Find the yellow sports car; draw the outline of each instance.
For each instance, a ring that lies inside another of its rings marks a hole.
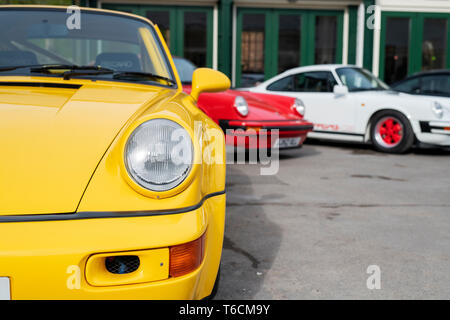
[[[196,101],[200,93],[226,90],[230,84],[229,79],[220,72],[203,68],[195,71],[191,95],[184,93],[170,54],[157,26],[139,16],[104,10],[41,6],[0,6],[0,299],[201,299],[211,295],[217,279],[222,249],[225,215],[225,164],[224,137],[220,128],[197,108]]]

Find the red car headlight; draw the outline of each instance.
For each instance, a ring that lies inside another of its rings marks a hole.
[[[244,117],[248,115],[249,111],[248,108],[248,104],[244,97],[240,96],[235,97],[234,106],[239,114]]]
[[[292,109],[294,109],[299,115],[303,117],[305,114],[306,109],[304,104],[302,100],[297,98],[296,98],[293,105],[292,104]]]

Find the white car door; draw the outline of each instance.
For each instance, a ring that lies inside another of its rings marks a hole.
[[[354,101],[350,94],[337,95],[333,93],[333,89],[337,82],[331,71],[309,71],[288,75],[283,78],[268,84],[265,89],[266,92],[294,97],[301,99],[306,106],[305,119],[314,123],[314,131],[318,133],[337,133],[350,134],[354,133],[355,127],[355,110]]]

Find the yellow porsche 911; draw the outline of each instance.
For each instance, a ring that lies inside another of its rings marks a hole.
[[[225,215],[225,165],[224,138],[220,128],[197,108],[196,100],[201,92],[213,92],[228,89],[230,80],[220,72],[203,68],[196,70],[193,79],[193,90],[190,95],[184,93],[170,54],[157,26],[138,16],[106,10],[33,6],[0,6],[0,299],[200,299],[211,296],[217,279],[222,249]]]

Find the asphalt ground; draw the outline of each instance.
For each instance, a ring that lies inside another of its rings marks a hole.
[[[376,152],[364,145],[329,143],[310,141],[301,149],[281,152],[277,175],[261,175],[260,164],[228,164],[227,169],[227,213],[220,285],[216,299],[450,299],[450,151],[435,149],[417,149],[405,155],[389,155]]]

